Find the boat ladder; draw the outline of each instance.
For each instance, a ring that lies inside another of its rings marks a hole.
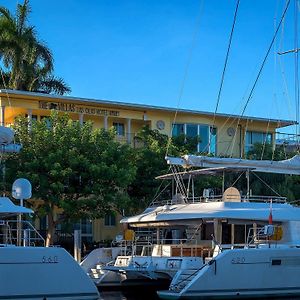
[[[168,289],[174,292],[180,292],[195,278],[198,273],[205,265],[198,269],[186,269],[181,271],[177,273],[176,277],[174,277],[173,281]]]

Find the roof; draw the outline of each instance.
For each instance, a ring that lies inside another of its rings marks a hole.
[[[149,224],[175,222],[185,221],[187,225],[189,221],[198,220],[228,219],[235,220],[252,220],[268,222],[270,211],[270,203],[244,202],[202,202],[204,203],[186,204],[180,204],[176,205],[155,207],[146,209],[142,214],[122,219],[120,223],[139,224],[142,226],[143,222]],[[300,221],[300,208],[291,205],[286,203],[281,204],[273,203],[272,206],[272,216],[274,222],[297,221]]]
[[[76,97],[55,95],[51,95],[42,93],[30,92],[25,91],[13,90],[0,89],[0,94],[18,95],[30,97],[31,96],[35,97],[52,99],[69,101],[76,102],[85,102],[90,104],[99,105],[105,105],[118,106],[120,107],[137,109],[142,111],[149,110],[155,110],[171,112],[175,112],[193,114],[199,115],[214,116],[214,112],[201,111],[197,110],[181,109],[169,107],[157,106],[142,104],[138,104],[111,100],[101,99],[96,99]],[[220,113],[216,113],[216,116],[220,117],[229,118],[238,118],[246,120],[252,120],[264,122],[277,123],[277,127],[283,127],[297,124],[297,122],[292,120],[272,119],[264,118],[249,116],[242,116],[232,114]]]

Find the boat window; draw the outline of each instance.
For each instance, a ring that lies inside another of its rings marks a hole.
[[[272,265],[281,265],[281,260],[279,259],[273,259],[272,261]]]
[[[211,240],[212,238],[212,234],[214,234],[214,230],[213,223],[205,223],[203,224],[202,225],[202,232],[201,239],[204,240]]]
[[[222,244],[231,244],[231,224],[226,223],[222,223]]]

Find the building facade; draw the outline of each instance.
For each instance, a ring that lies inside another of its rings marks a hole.
[[[50,95],[37,93],[7,90],[0,90],[0,121],[2,125],[8,126],[14,123],[14,119],[20,115],[27,116],[30,122],[48,117],[53,110],[68,114],[73,120],[77,120],[81,123],[89,120],[93,122],[95,128],[107,128],[114,127],[117,133],[117,138],[121,141],[134,145],[136,135],[143,126],[147,125],[152,129],[156,129],[163,134],[176,136],[182,134],[192,137],[199,137],[196,151],[221,156],[243,157],[246,152],[256,143],[270,143],[275,145],[275,139],[276,129],[295,124],[293,121],[268,119],[244,116],[242,117],[234,115],[196,111],[122,102]],[[119,217],[108,216],[104,219],[89,223],[83,220],[80,225],[84,235],[87,239],[97,241],[109,239],[119,233]]]

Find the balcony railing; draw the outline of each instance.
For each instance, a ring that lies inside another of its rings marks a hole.
[[[143,146],[142,142],[138,139],[137,138],[137,133],[126,133],[123,135],[116,135],[116,140],[121,143],[127,143],[131,145],[135,148],[138,148]]]
[[[276,145],[283,145],[281,144],[290,145],[299,145],[300,143],[300,135],[298,134],[292,134],[286,133],[276,132]]]

